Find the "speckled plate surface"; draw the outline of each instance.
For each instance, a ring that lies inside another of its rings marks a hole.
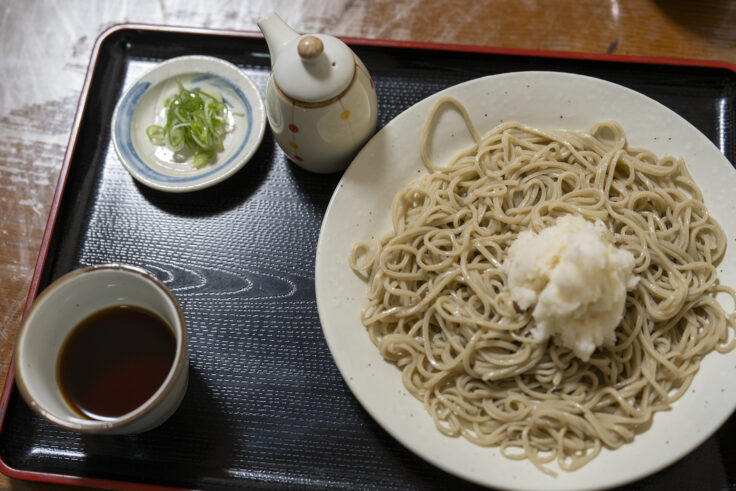
[[[599,79],[572,74],[547,72],[518,72],[480,78],[443,90],[412,106],[389,123],[363,149],[344,174],[325,215],[318,244],[315,277],[318,308],[327,344],[346,382],[363,406],[389,433],[426,460],[447,471],[480,484],[507,489],[554,489],[561,490],[609,488],[639,479],[676,461],[706,440],[729,417],[736,405],[736,386],[718,374],[730,372],[736,364],[736,351],[723,355],[714,352],[706,358],[689,391],[669,412],[656,413],[652,427],[618,450],[605,450],[584,468],[568,473],[550,465],[559,475],[556,479],[537,471],[529,461],[511,461],[502,456],[497,448],[481,448],[461,438],[448,438],[439,432],[420,401],[411,396],[402,384],[400,370],[383,360],[360,321],[360,313],[367,301],[367,286],[349,267],[347,257],[353,243],[383,236],[391,230],[391,206],[394,194],[425,170],[420,158],[419,143],[426,118],[437,100],[445,95],[457,98],[467,109],[480,135],[504,121],[514,120],[539,128],[587,129],[600,120],[613,119],[621,122],[631,146],[648,148],[659,154],[681,155],[704,194],[709,210],[724,228],[728,237],[736,235],[732,190],[736,188],[736,171],[711,141],[682,117],[659,103],[633,90]],[[461,118],[451,111],[439,118],[429,154],[437,165],[473,143]],[[731,246],[719,268],[719,277],[724,284],[736,286],[736,248]]]
[[[155,189],[171,192],[187,192],[209,187],[230,177],[248,162],[262,141],[266,123],[264,107],[259,91],[245,73],[229,62],[209,56],[186,56],[174,58],[162,63],[142,77],[129,88],[117,104],[113,117],[113,145],[123,165],[137,181]],[[174,157],[174,152],[166,146],[152,144],[146,134],[146,128],[152,124],[161,124],[165,116],[164,101],[178,91],[178,81],[188,89],[199,89],[220,94],[229,110],[229,123],[232,129],[225,134],[224,149],[216,154],[212,162],[200,168],[191,165],[191,159],[179,161]]]

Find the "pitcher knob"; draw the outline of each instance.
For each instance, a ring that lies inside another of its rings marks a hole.
[[[299,56],[306,61],[315,59],[321,55],[324,49],[323,42],[318,38],[314,36],[305,36],[299,41],[297,49]]]

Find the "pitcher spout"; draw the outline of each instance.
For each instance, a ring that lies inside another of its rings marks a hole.
[[[264,36],[269,49],[272,67],[274,66],[281,51],[287,44],[299,36],[299,34],[284,22],[275,12],[271,12],[256,22]]]

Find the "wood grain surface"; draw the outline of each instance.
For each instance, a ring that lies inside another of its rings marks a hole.
[[[340,36],[577,52],[713,60],[736,63],[736,2],[717,0],[698,2],[686,0],[493,0],[474,2],[462,0],[324,0],[276,1],[128,0],[118,1],[56,0],[0,1],[0,374],[6,373],[60,169],[93,44],[98,35],[110,25],[131,22],[255,31],[257,19],[274,9],[299,32],[323,32]],[[0,475],[0,488],[37,489],[52,486],[18,481]]]

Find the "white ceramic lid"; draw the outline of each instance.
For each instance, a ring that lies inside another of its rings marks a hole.
[[[299,102],[312,103],[317,103],[325,101],[337,96],[348,87],[354,75],[355,65],[352,52],[347,45],[335,37],[319,34],[300,36],[292,41],[281,50],[274,66],[273,75],[278,86],[285,95]]]

